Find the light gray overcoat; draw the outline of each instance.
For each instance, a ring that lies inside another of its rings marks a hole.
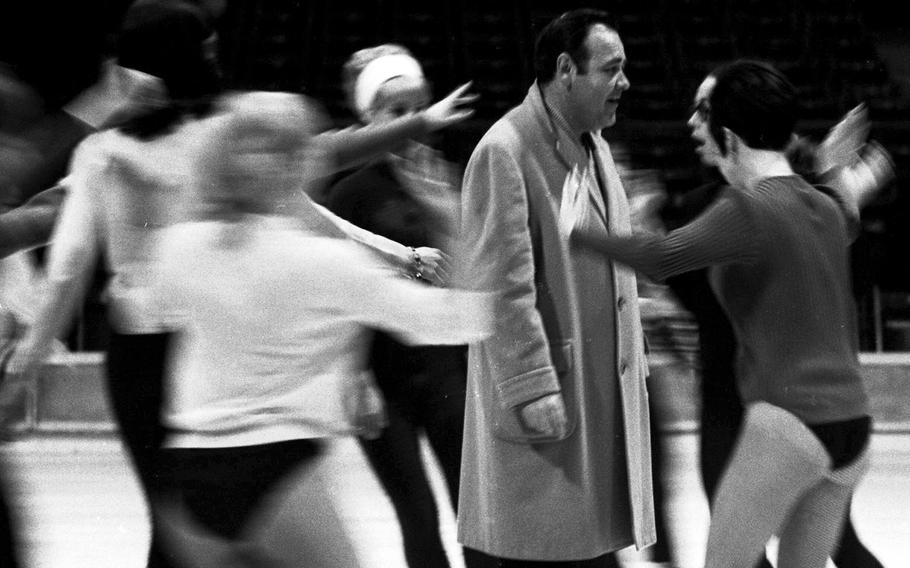
[[[466,546],[505,558],[553,561],[587,559],[633,544],[641,549],[655,540],[645,359],[634,272],[601,256],[571,248],[558,230],[560,200],[565,179],[575,164],[582,168],[589,162],[583,147],[553,120],[535,83],[523,103],[497,122],[480,141],[468,164],[462,194],[463,255],[472,288],[498,291],[495,336],[469,347],[469,370],[458,524],[459,540]],[[588,221],[616,235],[631,232],[626,198],[607,143],[595,135],[597,166],[608,195]],[[517,408],[554,391],[563,393],[571,431],[563,440],[544,440],[525,429],[518,419]]]

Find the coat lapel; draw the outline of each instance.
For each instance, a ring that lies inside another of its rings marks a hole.
[[[582,197],[591,201],[605,226],[609,227],[605,199],[606,185],[602,189],[598,182],[599,175],[601,183],[607,183],[600,172],[604,171],[598,160],[597,151],[595,150],[593,160],[579,140],[574,140],[566,129],[558,127],[546,105],[538,84],[534,83],[529,91],[528,98],[537,122],[543,126],[545,138],[552,147],[556,155],[565,167],[567,177],[576,167],[581,174],[579,178],[581,184],[578,189]],[[562,201],[563,184],[547,187],[557,204]]]
[[[611,234],[630,234],[631,226],[626,194],[613,159],[609,145],[600,135],[593,137],[595,146],[597,150],[594,154],[603,187],[606,210],[607,225]]]
[[[542,126],[544,140],[553,148],[556,155],[566,169],[567,173],[572,171],[573,167],[578,166],[580,171],[584,166],[588,157],[579,142],[573,140],[565,130],[557,127],[552,118],[545,104],[539,85],[535,82],[529,90],[527,98],[535,118],[535,122]],[[561,197],[561,187],[557,188],[550,188],[557,198]]]

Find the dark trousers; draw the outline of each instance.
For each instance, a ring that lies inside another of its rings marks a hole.
[[[372,361],[373,369],[386,403],[389,425],[376,440],[359,440],[367,458],[392,503],[401,527],[406,560],[410,568],[448,568],[449,564],[441,538],[438,511],[420,452],[420,432],[424,432],[441,467],[454,510],[457,506],[463,431],[466,374],[463,349],[446,347],[432,348],[413,348],[397,345],[389,337],[379,334],[374,342]]]
[[[656,562],[668,562],[672,560],[672,555],[669,544],[670,534],[667,515],[667,508],[666,493],[664,487],[664,481],[669,474],[666,462],[667,451],[665,438],[660,433],[660,419],[659,412],[655,404],[650,404],[649,425],[653,434],[651,440],[652,482],[655,513],[655,543],[649,548],[651,559]]]
[[[139,480],[146,502],[150,508],[161,488],[160,480],[157,474],[157,462],[165,433],[161,420],[164,380],[164,370],[168,344],[169,334],[125,334],[111,333],[106,363],[108,394],[115,419],[124,443]],[[160,534],[155,515],[151,515],[151,537],[147,568],[168,568],[175,564],[163,550]]]
[[[478,568],[618,568],[619,564],[613,552],[592,559],[571,561],[539,561],[508,559],[496,557],[473,549],[465,548],[464,551],[466,564],[470,561],[472,565]]]

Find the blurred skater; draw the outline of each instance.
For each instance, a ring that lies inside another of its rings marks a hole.
[[[713,504],[706,559],[706,567],[754,566],[772,533],[780,537],[778,567],[823,567],[835,545],[849,500],[865,469],[871,420],[857,361],[854,308],[849,283],[846,249],[856,222],[854,206],[845,197],[820,191],[795,174],[784,152],[796,121],[795,89],[778,71],[763,63],[741,60],[718,69],[704,87],[707,95],[693,131],[703,153],[710,153],[731,186],[713,206],[691,223],[663,237],[644,235],[629,237],[594,235],[575,226],[574,240],[658,278],[712,265],[712,282],[736,332],[738,341],[737,382],[747,408],[742,430]]]
[[[300,210],[313,207],[299,196],[301,189],[317,182],[325,167],[323,154],[314,146],[315,112],[298,95],[253,92],[231,101],[233,109],[214,130],[199,164],[200,220],[178,224],[168,231],[161,250],[160,300],[172,307],[163,311],[179,315],[175,327],[180,330],[172,361],[172,384],[164,416],[168,432],[162,457],[162,475],[168,479],[168,495],[200,529],[225,541],[224,557],[212,558],[208,546],[197,558],[205,565],[258,566],[357,567],[358,563],[341,522],[316,472],[323,439],[340,434],[373,433],[381,424],[374,413],[361,414],[359,397],[368,396],[371,382],[365,373],[369,328],[378,328],[407,343],[456,344],[480,339],[490,332],[490,316],[484,295],[435,288],[401,277],[347,239],[328,238],[308,227]],[[287,492],[296,492],[300,501],[293,507],[285,506]],[[284,543],[267,543],[284,534]]]
[[[100,257],[110,274],[105,293],[111,335],[106,357],[107,389],[114,415],[134,465],[147,501],[159,488],[155,462],[165,433],[160,418],[164,384],[164,360],[170,338],[167,314],[159,313],[147,298],[158,266],[158,244],[164,229],[185,217],[187,192],[191,184],[191,162],[207,123],[229,97],[222,91],[211,16],[194,3],[177,0],[138,0],[128,10],[118,38],[118,65],[159,79],[162,89],[147,91],[140,105],[116,122],[117,126],[89,137],[78,146],[65,182],[67,196],[52,237],[48,274],[48,290],[33,325],[12,354],[3,397],[15,397],[25,386],[82,299],[92,270]],[[361,160],[405,138],[447,126],[471,115],[459,106],[471,98],[462,96],[463,87],[421,113],[379,128],[322,133],[318,147],[326,156],[327,174]],[[319,210],[310,210],[310,223],[335,236],[348,235],[372,247],[389,262],[405,271],[412,271],[412,253],[409,247],[368,234]],[[153,514],[149,566],[170,566],[159,546],[158,527]],[[420,270],[433,279],[439,258],[425,253]]]
[[[466,369],[466,348],[453,346],[410,347],[384,331],[375,332],[368,362],[386,404],[388,424],[375,439],[360,438],[360,443],[396,511],[401,528],[406,559],[411,568],[447,568],[449,564],[440,533],[439,514],[421,454],[420,436],[425,435],[440,465],[453,509],[457,505],[464,412]],[[459,177],[454,166],[443,159],[438,152],[416,140],[409,140],[336,183],[328,192],[326,205],[335,213],[361,227],[409,246],[429,245],[452,254],[459,203]],[[427,106],[431,93],[419,63],[402,46],[386,44],[357,51],[344,66],[343,82],[349,102],[364,124],[380,123],[418,112]]]

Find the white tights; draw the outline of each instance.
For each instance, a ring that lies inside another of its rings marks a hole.
[[[850,499],[868,464],[868,449],[846,466],[832,470],[830,457],[821,442],[803,422],[786,410],[760,401],[748,406],[742,432],[729,465],[722,479],[713,505],[707,545],[706,568],[753,568],[763,553],[765,545],[773,534],[780,538],[777,568],[824,568],[839,535]]]

